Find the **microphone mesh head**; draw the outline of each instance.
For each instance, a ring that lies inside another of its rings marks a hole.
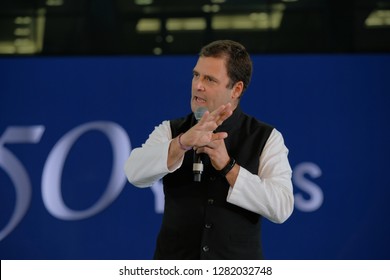
[[[209,110],[205,107],[201,107],[197,108],[197,109],[194,114],[197,121],[199,121],[207,110]]]

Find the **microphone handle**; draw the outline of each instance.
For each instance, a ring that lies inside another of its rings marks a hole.
[[[194,176],[194,180],[195,182],[199,182],[201,181],[201,177],[203,170],[203,164],[201,159],[201,155],[195,152],[194,150],[193,172]]]

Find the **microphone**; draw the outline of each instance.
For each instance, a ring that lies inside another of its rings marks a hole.
[[[201,155],[199,154],[194,150],[193,165],[194,182],[199,182],[201,181],[201,177],[203,170],[203,164],[201,159]],[[205,107],[200,107],[195,111],[194,115],[197,122],[201,119],[204,114],[208,109]]]

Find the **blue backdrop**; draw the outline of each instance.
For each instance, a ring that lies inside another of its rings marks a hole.
[[[151,259],[156,237],[161,222],[163,198],[159,182],[149,189],[138,189],[125,181],[122,167],[132,147],[140,146],[155,126],[163,120],[181,116],[189,112],[192,70],[196,62],[197,56],[165,56],[159,57],[25,57],[0,59],[0,259]],[[271,55],[266,56],[253,56],[254,72],[252,83],[242,99],[242,108],[248,113],[277,127],[284,135],[294,175],[295,210],[290,219],[281,226],[265,220],[263,224],[263,242],[267,259],[390,259],[390,183],[388,178],[390,149],[389,113],[390,101],[390,55]]]

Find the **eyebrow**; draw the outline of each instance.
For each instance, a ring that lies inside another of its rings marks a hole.
[[[202,75],[205,77],[209,78],[209,79],[214,81],[218,83],[219,83],[219,81],[216,77],[209,75]],[[197,74],[200,75],[200,73],[194,69],[193,72],[193,74]]]

